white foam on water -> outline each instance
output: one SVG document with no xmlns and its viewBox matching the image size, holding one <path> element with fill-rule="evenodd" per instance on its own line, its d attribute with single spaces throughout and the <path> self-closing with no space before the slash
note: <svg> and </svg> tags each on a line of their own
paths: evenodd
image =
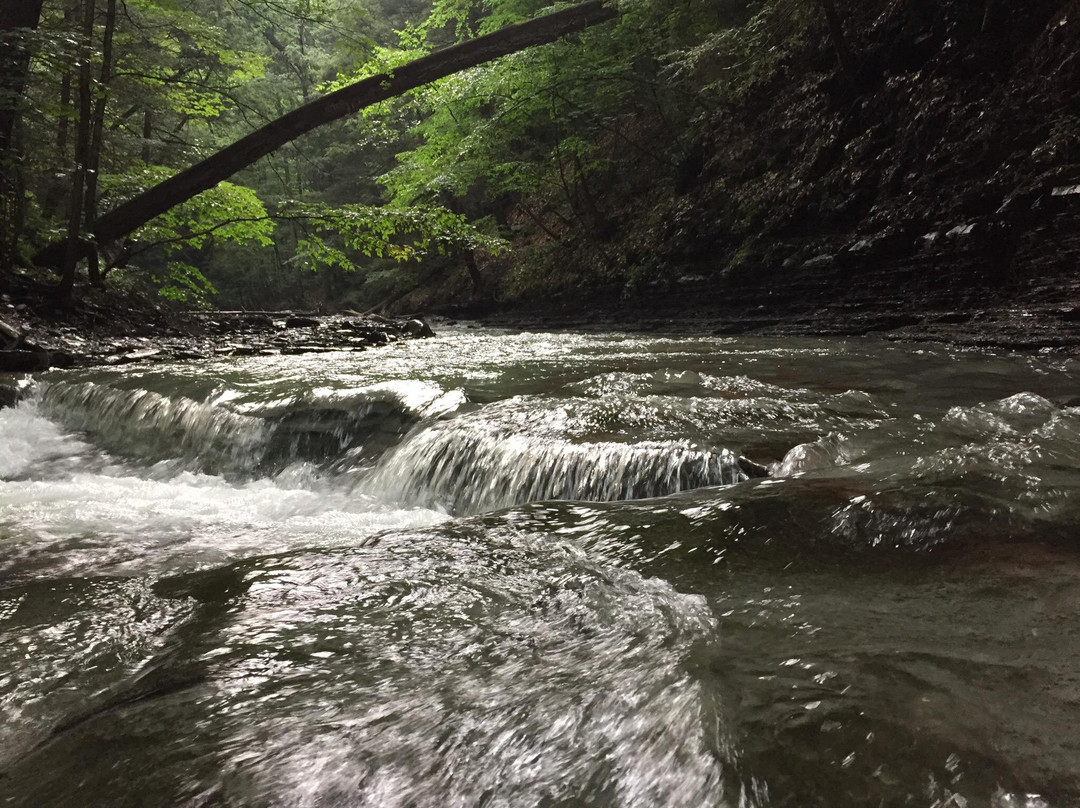
<svg viewBox="0 0 1080 808">
<path fill-rule="evenodd" d="M 49 461 L 77 457 L 91 451 L 91 447 L 63 430 L 56 424 L 42 417 L 33 402 L 23 401 L 14 407 L 0 408 L 0 480 L 9 480 L 26 474 L 29 470 Z"/>
<path fill-rule="evenodd" d="M 456 513 L 470 514 L 548 499 L 606 501 L 648 498 L 710 485 L 734 484 L 745 479 L 734 455 L 726 450 L 701 449 L 681 442 L 652 442 L 629 445 L 611 442 L 576 444 L 561 440 L 544 440 L 525 434 L 488 433 L 484 428 L 471 430 L 458 423 L 447 429 L 432 428 L 420 433 L 390 455 L 368 483 L 367 490 L 388 500 L 441 505 Z"/>
<path fill-rule="evenodd" d="M 446 519 L 445 514 L 429 509 L 396 507 L 353 492 L 345 482 L 292 466 L 276 477 L 240 482 L 179 469 L 174 463 L 162 463 L 142 469 L 120 463 L 69 434 L 42 416 L 33 402 L 0 411 L 0 439 L 8 449 L 0 462 L 0 541 L 10 539 L 0 567 L 10 574 L 45 569 L 54 574 L 92 570 L 129 573 L 183 569 L 251 554 L 265 554 L 294 548 L 357 543 L 383 529 L 429 525 Z"/>
</svg>

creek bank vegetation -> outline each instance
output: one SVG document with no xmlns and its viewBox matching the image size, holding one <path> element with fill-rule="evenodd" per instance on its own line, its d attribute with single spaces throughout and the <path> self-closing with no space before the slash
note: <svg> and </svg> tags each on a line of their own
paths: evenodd
<svg viewBox="0 0 1080 808">
<path fill-rule="evenodd" d="M 44 311 L 43 286 L 56 286 L 60 302 L 138 295 L 178 308 L 442 311 L 546 324 L 609 321 L 661 326 L 680 319 L 722 332 L 866 333 L 1036 347 L 1077 345 L 1080 229 L 1080 9 L 1066 0 L 1035 0 L 1020 7 L 991 0 L 724 0 L 718 3 L 641 0 L 554 6 L 521 0 L 58 0 L 30 3 L 0 1 L 4 66 L 2 143 L 4 226 L 0 281 L 11 298 Z"/>
</svg>

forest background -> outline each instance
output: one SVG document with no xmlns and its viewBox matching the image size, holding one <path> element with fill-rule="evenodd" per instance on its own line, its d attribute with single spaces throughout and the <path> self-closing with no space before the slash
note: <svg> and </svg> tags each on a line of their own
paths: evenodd
<svg viewBox="0 0 1080 808">
<path fill-rule="evenodd" d="M 697 286 L 771 287 L 781 277 L 800 295 L 800 276 L 829 269 L 831 282 L 849 283 L 869 261 L 901 258 L 907 271 L 924 272 L 935 250 L 959 267 L 983 265 L 958 281 L 963 289 L 1014 287 L 1032 221 L 1064 228 L 1075 212 L 1069 183 L 1080 178 L 1076 3 L 1037 0 L 1018 10 L 999 0 L 879 0 L 858 4 L 827 0 L 621 0 L 616 20 L 454 75 L 309 133 L 136 231 L 121 243 L 101 246 L 100 266 L 83 265 L 78 284 L 149 294 L 186 306 L 373 310 L 457 301 L 482 309 L 493 302 L 647 298 Z M 27 269 L 43 248 L 75 234 L 90 239 L 96 217 L 288 111 L 367 76 L 387 73 L 425 54 L 564 7 L 529 0 L 46 0 L 36 28 L 5 33 L 4 65 L 26 65 L 24 86 L 6 80 L 0 103 L 13 117 L 3 153 L 3 272 L 51 283 L 48 269 Z M 1041 271 L 1052 276 L 1073 261 L 1074 244 L 1066 238 Z"/>
</svg>

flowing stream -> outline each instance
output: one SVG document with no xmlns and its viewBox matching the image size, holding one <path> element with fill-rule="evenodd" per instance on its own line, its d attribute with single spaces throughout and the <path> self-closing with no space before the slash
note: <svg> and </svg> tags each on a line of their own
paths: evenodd
<svg viewBox="0 0 1080 808">
<path fill-rule="evenodd" d="M 17 407 L 0 410 L 0 806 L 542 806 L 1063 808 L 1080 804 L 1080 414 L 1080 362 L 1054 355 L 1024 356 L 863 340 L 696 339 L 616 334 L 515 334 L 463 329 L 374 351 L 58 372 L 36 378 Z"/>
</svg>

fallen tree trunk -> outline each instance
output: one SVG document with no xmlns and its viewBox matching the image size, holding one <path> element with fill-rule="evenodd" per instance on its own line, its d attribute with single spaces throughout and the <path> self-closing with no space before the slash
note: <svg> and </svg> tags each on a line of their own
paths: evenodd
<svg viewBox="0 0 1080 808">
<path fill-rule="evenodd" d="M 579 5 L 507 28 L 425 56 L 391 72 L 370 77 L 304 105 L 242 138 L 229 146 L 101 216 L 92 229 L 98 246 L 106 245 L 128 235 L 157 216 L 207 190 L 280 147 L 317 128 L 355 113 L 361 109 L 397 96 L 428 83 L 526 48 L 555 41 L 565 35 L 614 18 L 616 10 L 605 6 L 601 0 L 590 0 Z M 35 263 L 56 268 L 63 259 L 63 244 L 54 244 L 37 254 Z"/>
</svg>

